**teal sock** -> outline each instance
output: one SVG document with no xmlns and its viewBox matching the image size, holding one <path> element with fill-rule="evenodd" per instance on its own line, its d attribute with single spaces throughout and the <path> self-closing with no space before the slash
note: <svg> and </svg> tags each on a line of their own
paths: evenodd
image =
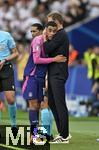
<svg viewBox="0 0 99 150">
<path fill-rule="evenodd" d="M 16 126 L 16 103 L 15 103 L 11 105 L 9 104 L 8 103 L 8 108 L 11 122 L 11 126 L 14 127 Z"/>
<path fill-rule="evenodd" d="M 47 134 L 50 135 L 52 134 L 52 128 L 53 116 L 51 110 L 47 108 L 43 109 L 41 111 L 41 122 L 42 126 L 44 126 L 47 130 Z"/>
</svg>

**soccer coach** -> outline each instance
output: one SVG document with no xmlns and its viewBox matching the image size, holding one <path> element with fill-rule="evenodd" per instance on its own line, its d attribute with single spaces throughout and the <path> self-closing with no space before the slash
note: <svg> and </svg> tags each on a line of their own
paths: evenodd
<svg viewBox="0 0 99 150">
<path fill-rule="evenodd" d="M 69 47 L 69 41 L 66 33 L 64 29 L 63 28 L 63 19 L 60 13 L 56 12 L 51 12 L 53 13 L 48 14 L 47 18 L 49 23 L 49 21 L 55 21 L 58 27 L 58 30 L 56 34 L 53 38 L 51 41 L 50 39 L 50 41 L 45 38 L 44 47 L 46 55 L 48 55 L 48 57 L 54 57 L 57 55 L 63 55 L 67 57 L 67 61 L 60 63 L 55 63 L 55 62 L 48 65 L 48 95 L 49 105 L 53 113 L 56 123 L 59 134 L 54 140 L 54 142 L 63 142 L 67 141 L 69 134 L 69 130 L 68 115 L 68 111 L 65 100 L 65 84 L 68 77 L 68 65 Z"/>
</svg>

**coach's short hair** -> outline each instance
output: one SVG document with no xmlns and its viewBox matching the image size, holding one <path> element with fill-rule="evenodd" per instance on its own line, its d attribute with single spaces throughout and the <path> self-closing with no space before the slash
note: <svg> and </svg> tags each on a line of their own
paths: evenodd
<svg viewBox="0 0 99 150">
<path fill-rule="evenodd" d="M 54 21 L 57 20 L 59 20 L 57 21 L 61 24 L 63 24 L 63 19 L 62 15 L 58 12 L 52 12 L 48 14 L 47 17 L 51 17 Z"/>
<path fill-rule="evenodd" d="M 38 27 L 36 28 L 40 31 L 43 30 L 43 25 L 39 23 L 35 23 L 30 26 L 34 27 Z"/>
</svg>

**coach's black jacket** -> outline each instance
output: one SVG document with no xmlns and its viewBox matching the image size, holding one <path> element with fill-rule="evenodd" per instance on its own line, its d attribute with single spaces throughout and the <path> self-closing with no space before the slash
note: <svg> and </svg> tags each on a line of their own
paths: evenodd
<svg viewBox="0 0 99 150">
<path fill-rule="evenodd" d="M 44 42 L 44 44 L 45 54 L 49 56 L 47 57 L 54 57 L 60 54 L 65 56 L 67 57 L 67 61 L 66 62 L 58 63 L 52 63 L 48 65 L 48 74 L 50 77 L 53 76 L 57 76 L 57 78 L 66 80 L 68 76 L 68 65 L 69 49 L 69 41 L 66 33 L 64 29 L 60 29 L 53 38 L 52 40 Z"/>
</svg>

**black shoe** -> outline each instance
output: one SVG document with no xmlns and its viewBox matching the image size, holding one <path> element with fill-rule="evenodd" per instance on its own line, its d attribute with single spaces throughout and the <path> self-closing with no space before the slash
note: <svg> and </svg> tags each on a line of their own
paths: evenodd
<svg viewBox="0 0 99 150">
<path fill-rule="evenodd" d="M 50 141 L 52 141 L 54 138 L 52 134 L 50 137 Z"/>
<path fill-rule="evenodd" d="M 18 132 L 18 128 L 17 127 L 13 127 L 11 128 L 14 138 L 16 138 Z"/>
</svg>

